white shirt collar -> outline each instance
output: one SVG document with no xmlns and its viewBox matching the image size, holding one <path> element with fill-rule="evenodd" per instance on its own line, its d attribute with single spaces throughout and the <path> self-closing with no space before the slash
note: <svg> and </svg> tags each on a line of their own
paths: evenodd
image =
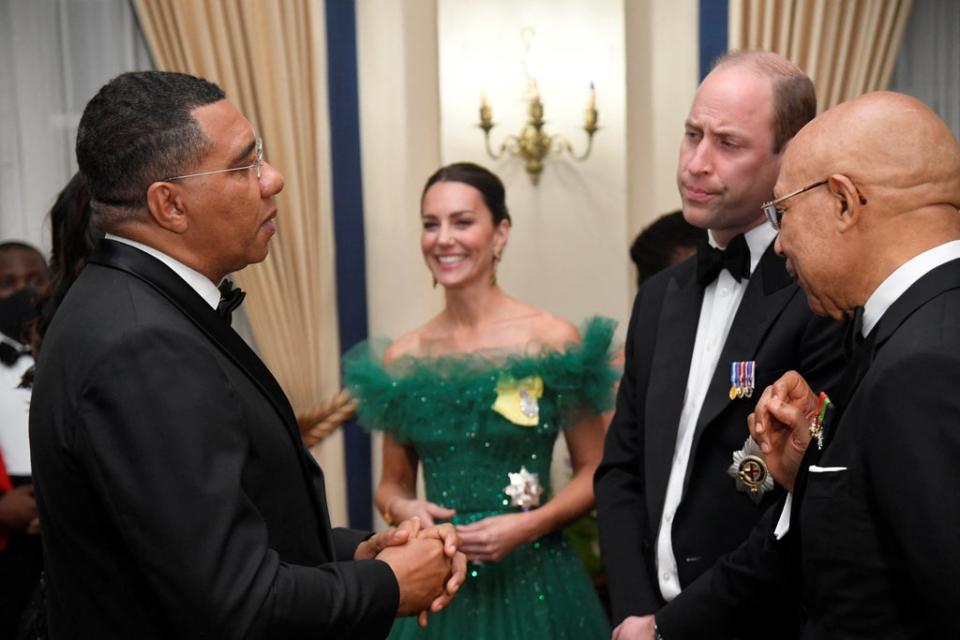
<svg viewBox="0 0 960 640">
<path fill-rule="evenodd" d="M 105 238 L 114 241 L 126 244 L 142 251 L 161 261 L 180 277 L 209 305 L 215 310 L 218 306 L 221 299 L 221 294 L 217 286 L 204 275 L 166 254 L 154 248 L 139 242 L 111 234 L 106 232 Z"/>
<path fill-rule="evenodd" d="M 767 248 L 777 235 L 777 231 L 770 225 L 765 222 L 764 223 L 751 229 L 743 234 L 748 246 L 750 253 L 750 273 L 753 273 Z M 723 249 L 714 238 L 712 229 L 708 229 L 708 241 L 711 246 L 718 249 Z"/>
<path fill-rule="evenodd" d="M 960 239 L 939 245 L 910 259 L 895 270 L 878 286 L 870 296 L 864 306 L 862 334 L 867 336 L 891 305 L 918 280 L 937 267 L 960 257 Z"/>
</svg>

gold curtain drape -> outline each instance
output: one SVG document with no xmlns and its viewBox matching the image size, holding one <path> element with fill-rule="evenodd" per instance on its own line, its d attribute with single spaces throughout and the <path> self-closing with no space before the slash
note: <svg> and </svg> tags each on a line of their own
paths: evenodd
<svg viewBox="0 0 960 640">
<path fill-rule="evenodd" d="M 889 82 L 910 11 L 912 0 L 731 0 L 729 6 L 729 49 L 763 49 L 780 53 L 802 68 L 811 77 L 816 87 L 820 111 L 869 91 L 885 89 Z"/>
<path fill-rule="evenodd" d="M 337 327 L 326 70 L 324 4 L 315 0 L 135 0 L 135 6 L 157 69 L 194 74 L 215 81 L 264 138 L 266 159 L 285 176 L 285 189 L 279 196 L 278 234 L 272 239 L 268 259 L 235 275 L 238 282 L 249 293 L 244 305 L 260 353 L 286 392 L 298 413 L 335 394 L 339 384 L 339 341 Z M 333 521 L 346 522 L 342 438 L 337 431 L 314 451 L 330 478 L 327 489 Z"/>
</svg>

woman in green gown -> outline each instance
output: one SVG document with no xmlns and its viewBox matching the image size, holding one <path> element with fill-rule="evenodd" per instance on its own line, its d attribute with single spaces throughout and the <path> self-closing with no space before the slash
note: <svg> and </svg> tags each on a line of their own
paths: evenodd
<svg viewBox="0 0 960 640">
<path fill-rule="evenodd" d="M 611 629 L 586 572 L 560 532 L 560 528 L 593 508 L 592 475 L 601 457 L 604 428 L 600 413 L 608 408 L 617 375 L 608 362 L 614 322 L 599 318 L 587 322 L 582 336 L 572 324 L 506 295 L 496 283 L 496 268 L 507 242 L 511 224 L 501 180 L 481 166 L 459 162 L 440 169 L 427 181 L 421 201 L 421 249 L 435 282 L 445 288 L 445 307 L 436 317 L 386 347 L 364 342 L 347 355 L 344 369 L 347 385 L 359 402 L 360 421 L 365 427 L 384 431 L 382 477 L 374 500 L 389 524 L 417 516 L 425 527 L 442 520 L 455 523 L 470 564 L 466 581 L 448 608 L 430 617 L 429 627 L 421 630 L 413 619 L 397 619 L 390 638 L 495 639 L 607 639 Z M 574 472 L 571 482 L 553 496 L 549 484 L 551 455 L 558 432 L 567 440 Z M 423 463 L 426 499 L 416 498 L 417 463 Z"/>
</svg>

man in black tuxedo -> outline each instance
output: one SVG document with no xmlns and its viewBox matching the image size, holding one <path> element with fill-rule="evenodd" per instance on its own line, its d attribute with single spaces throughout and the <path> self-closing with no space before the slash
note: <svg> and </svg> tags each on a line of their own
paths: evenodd
<svg viewBox="0 0 960 640">
<path fill-rule="evenodd" d="M 827 111 L 800 132 L 786 154 L 768 214 L 782 229 L 776 244 L 818 314 L 850 318 L 850 359 L 831 409 L 822 412 L 818 386 L 795 372 L 789 372 L 763 393 L 750 429 L 766 455 L 771 471 L 791 492 L 744 544 L 656 616 L 663 638 L 721 638 L 734 621 L 755 609 L 755 593 L 792 583 L 804 616 L 803 638 L 960 638 L 956 607 L 960 599 L 960 494 L 957 490 L 960 448 L 960 268 L 960 146 L 945 123 L 925 105 L 910 97 L 886 91 L 868 94 Z"/>
<path fill-rule="evenodd" d="M 466 565 L 450 526 L 418 533 L 415 521 L 378 535 L 330 527 L 322 472 L 302 445 L 290 404 L 265 366 L 229 326 L 229 312 L 239 301 L 235 293 L 222 301 L 217 284 L 227 274 L 264 259 L 276 224 L 275 196 L 283 187 L 283 176 L 262 158 L 262 145 L 253 128 L 215 84 L 179 73 L 140 72 L 121 75 L 102 88 L 86 107 L 78 130 L 77 157 L 91 194 L 95 223 L 107 233 L 59 308 L 46 335 L 37 366 L 30 423 L 30 436 L 47 572 L 47 604 L 50 638 L 162 638 L 185 637 L 252 638 L 372 638 L 386 636 L 394 617 L 442 607 L 463 580 Z"/>
<path fill-rule="evenodd" d="M 628 330 L 624 373 L 595 486 L 601 547 L 611 598 L 615 638 L 630 638 L 653 627 L 652 614 L 742 541 L 779 494 L 760 466 L 744 466 L 748 416 L 761 390 L 786 370 L 796 368 L 825 388 L 840 374 L 839 333 L 834 323 L 814 317 L 772 246 L 776 232 L 767 224 L 760 205 L 771 196 L 783 151 L 792 135 L 816 114 L 813 83 L 794 65 L 776 53 L 746 51 L 721 58 L 699 88 L 686 123 L 676 175 L 685 219 L 708 230 L 709 244 L 703 243 L 697 255 L 649 279 L 638 291 Z"/>
</svg>

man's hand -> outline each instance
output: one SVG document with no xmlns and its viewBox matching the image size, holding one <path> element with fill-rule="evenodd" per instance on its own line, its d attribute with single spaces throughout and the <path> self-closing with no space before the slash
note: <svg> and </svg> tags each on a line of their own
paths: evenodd
<svg viewBox="0 0 960 640">
<path fill-rule="evenodd" d="M 432 606 L 435 600 L 440 599 L 445 595 L 445 584 L 450 576 L 452 562 L 445 552 L 444 543 L 440 537 L 425 536 L 427 537 L 412 537 L 402 546 L 387 546 L 375 557 L 389 565 L 397 580 L 400 592 L 400 599 L 397 616 L 405 616 L 419 614 L 421 625 L 425 624 L 426 611 Z"/>
<path fill-rule="evenodd" d="M 652 614 L 645 616 L 631 616 L 627 618 L 613 630 L 611 640 L 654 640 L 655 636 L 655 618 Z"/>
<path fill-rule="evenodd" d="M 756 405 L 754 413 L 748 416 L 748 426 L 753 438 L 763 451 L 768 469 L 775 480 L 792 493 L 796 475 L 810 439 L 809 428 L 812 420 L 816 417 L 818 398 L 797 371 L 789 371 L 765 389 Z"/>
<path fill-rule="evenodd" d="M 529 541 L 529 525 L 530 519 L 528 513 L 513 513 L 488 517 L 471 524 L 457 527 L 462 543 L 461 549 L 471 561 L 499 562 L 521 544 Z"/>
<path fill-rule="evenodd" d="M 465 580 L 467 564 L 465 554 L 460 551 L 460 541 L 456 529 L 450 524 L 443 524 L 425 529 L 419 533 L 419 537 L 436 539 L 442 541 L 444 545 L 444 552 L 451 562 L 452 575 L 446 582 L 444 591 L 430 604 L 429 612 L 436 613 L 440 611 L 449 604 Z M 417 619 L 421 627 L 427 627 L 427 611 L 422 611 Z"/>
<path fill-rule="evenodd" d="M 399 546 L 404 544 L 412 538 L 417 536 L 420 528 L 419 519 L 413 518 L 402 523 L 397 527 L 392 527 L 384 531 L 375 534 L 358 545 L 354 555 L 354 560 L 360 560 L 373 559 L 384 549 L 391 546 Z"/>
<path fill-rule="evenodd" d="M 39 533 L 39 524 L 37 518 L 37 508 L 33 485 L 25 485 L 13 489 L 0 497 L 0 531 L 25 531 L 32 534 Z"/>
</svg>

